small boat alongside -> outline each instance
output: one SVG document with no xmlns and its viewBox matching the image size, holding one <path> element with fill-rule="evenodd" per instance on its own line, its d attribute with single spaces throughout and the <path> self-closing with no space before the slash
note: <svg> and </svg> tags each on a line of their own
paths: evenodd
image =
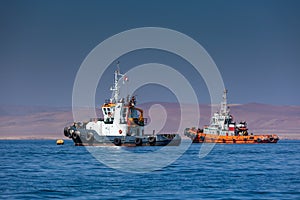
<svg viewBox="0 0 300 200">
<path fill-rule="evenodd" d="M 223 96 L 223 102 L 221 103 L 221 107 L 220 112 L 217 112 L 212 116 L 210 125 L 206 126 L 202 129 L 193 127 L 194 128 L 185 128 L 184 135 L 188 137 L 195 143 L 216 143 L 237 144 L 247 144 L 270 143 L 278 143 L 279 137 L 275 134 L 267 134 L 259 135 L 249 134 L 246 120 L 239 123 L 234 122 L 228 106 L 227 105 L 227 90 L 225 90 Z"/>
<path fill-rule="evenodd" d="M 136 100 L 135 96 L 127 96 L 127 98 L 119 98 L 119 81 L 122 79 L 127 79 L 127 77 L 116 70 L 114 74 L 114 83 L 112 89 L 112 95 L 111 99 L 106 101 L 101 107 L 103 117 L 91 119 L 87 122 L 74 122 L 73 125 L 64 128 L 64 135 L 69 138 L 71 138 L 76 146 L 134 146 L 132 147 L 141 146 L 164 146 L 168 145 L 173 146 L 178 146 L 181 142 L 181 138 L 179 134 L 153 133 L 145 133 L 144 127 L 147 125 L 147 118 L 144 118 L 144 111 L 140 108 L 136 107 Z"/>
</svg>

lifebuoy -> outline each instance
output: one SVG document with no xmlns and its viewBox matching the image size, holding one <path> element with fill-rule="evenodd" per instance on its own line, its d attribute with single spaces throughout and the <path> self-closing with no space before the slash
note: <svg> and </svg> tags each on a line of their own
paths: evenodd
<svg viewBox="0 0 300 200">
<path fill-rule="evenodd" d="M 141 138 L 136 138 L 135 141 L 136 146 L 141 146 L 143 142 Z"/>
<path fill-rule="evenodd" d="M 270 141 L 268 142 L 272 142 L 270 143 L 274 142 L 275 139 L 272 137 L 271 136 L 268 140 Z"/>
<path fill-rule="evenodd" d="M 117 146 L 121 146 L 122 142 L 120 138 L 114 138 L 114 139 L 113 143 Z"/>
<path fill-rule="evenodd" d="M 148 141 L 151 146 L 154 146 L 156 142 L 156 138 L 154 137 L 150 137 L 149 136 Z"/>
</svg>

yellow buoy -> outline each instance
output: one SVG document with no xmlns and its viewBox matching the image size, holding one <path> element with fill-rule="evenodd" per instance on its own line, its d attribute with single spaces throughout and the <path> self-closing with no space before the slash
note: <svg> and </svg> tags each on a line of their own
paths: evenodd
<svg viewBox="0 0 300 200">
<path fill-rule="evenodd" d="M 57 145 L 63 145 L 64 144 L 64 140 L 60 139 L 59 138 L 56 142 Z"/>
</svg>

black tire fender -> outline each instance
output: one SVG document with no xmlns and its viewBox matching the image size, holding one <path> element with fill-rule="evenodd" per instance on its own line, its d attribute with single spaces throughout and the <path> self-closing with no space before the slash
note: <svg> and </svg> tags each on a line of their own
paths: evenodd
<svg viewBox="0 0 300 200">
<path fill-rule="evenodd" d="M 66 137 L 70 137 L 69 129 L 70 128 L 66 127 L 64 129 L 64 134 Z"/>
<path fill-rule="evenodd" d="M 72 137 L 75 141 L 78 137 L 78 134 L 75 132 L 72 133 Z"/>
<path fill-rule="evenodd" d="M 142 146 L 143 142 L 141 138 L 135 138 L 135 142 L 136 146 Z"/>
<path fill-rule="evenodd" d="M 88 132 L 86 136 L 86 141 L 88 142 L 92 142 L 94 140 L 94 136 L 93 133 Z"/>
<path fill-rule="evenodd" d="M 205 137 L 204 136 L 200 136 L 199 140 L 200 138 L 200 141 L 204 141 L 205 139 Z"/>
<path fill-rule="evenodd" d="M 120 138 L 114 138 L 114 139 L 113 143 L 117 146 L 121 146 L 122 144 L 122 142 Z"/>
<path fill-rule="evenodd" d="M 151 146 L 155 145 L 156 141 L 156 137 L 150 137 L 149 136 L 148 141 Z"/>
<path fill-rule="evenodd" d="M 257 138 L 257 142 L 260 143 L 262 142 L 262 139 L 261 138 Z"/>
</svg>

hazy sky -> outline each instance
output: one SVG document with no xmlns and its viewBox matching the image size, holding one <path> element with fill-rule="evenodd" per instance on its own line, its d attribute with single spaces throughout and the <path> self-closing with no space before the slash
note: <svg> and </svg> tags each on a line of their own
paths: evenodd
<svg viewBox="0 0 300 200">
<path fill-rule="evenodd" d="M 225 85 L 229 90 L 229 99 L 231 103 L 247 103 L 252 102 L 283 105 L 300 105 L 300 11 L 300 1 L 283 0 L 235 1 L 226 0 L 214 1 L 83 1 L 38 1 L 29 1 L 0 0 L 0 89 L 1 95 L 0 104 L 9 105 L 33 105 L 70 106 L 72 102 L 72 89 L 76 74 L 81 64 L 90 51 L 102 41 L 115 34 L 129 29 L 141 27 L 163 27 L 179 31 L 191 37 L 197 41 L 206 49 L 217 65 L 223 78 Z M 166 52 L 146 50 L 125 55 L 120 58 L 122 69 L 126 71 L 132 67 L 147 62 L 156 62 L 168 64 L 177 69 L 189 68 L 188 63 Z M 154 86 L 146 86 L 137 92 L 142 102 L 155 100 L 168 101 L 172 99 L 165 88 Z M 183 72 L 189 79 L 196 90 L 201 103 L 209 103 L 207 89 L 201 77 L 193 76 L 195 71 L 188 69 Z M 109 87 L 113 81 L 109 78 L 100 81 L 96 97 L 99 104 L 110 95 Z M 110 77 L 114 68 L 112 65 L 106 72 Z"/>
</svg>

